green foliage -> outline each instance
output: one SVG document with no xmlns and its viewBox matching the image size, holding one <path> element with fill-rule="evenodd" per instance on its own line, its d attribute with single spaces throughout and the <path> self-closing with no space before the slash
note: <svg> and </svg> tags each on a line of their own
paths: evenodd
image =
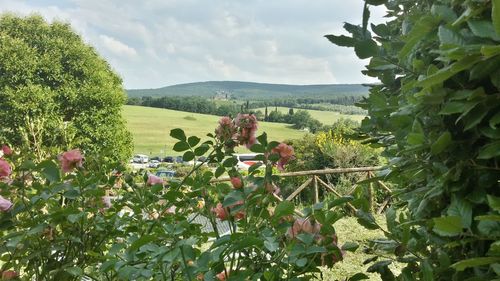
<svg viewBox="0 0 500 281">
<path fill-rule="evenodd" d="M 88 154 L 82 167 L 74 165 L 72 170 L 62 172 L 54 157 L 41 161 L 22 161 L 29 156 L 16 153 L 5 158 L 14 169 L 13 174 L 0 179 L 1 206 L 0 213 L 0 272 L 15 270 L 22 279 L 49 280 L 207 280 L 222 279 L 221 275 L 229 275 L 228 280 L 310 280 L 320 275 L 320 266 L 331 267 L 343 258 L 342 250 L 355 251 L 358 246 L 352 242 L 339 246 L 333 224 L 343 216 L 341 211 L 344 201 L 327 200 L 308 209 L 303 218 L 297 218 L 294 204 L 288 201 L 282 202 L 275 197 L 273 187 L 281 184 L 273 172 L 277 161 L 284 157 L 272 149 L 278 148 L 279 142 L 268 141 L 266 132 L 256 138 L 260 141 L 251 148 L 259 151 L 264 170 L 251 169 L 244 178 L 235 167 L 236 159 L 227 145 L 227 140 L 212 136 L 206 142 L 195 136 L 190 136 L 180 129 L 173 129 L 169 135 L 177 140 L 174 146 L 185 155 L 199 154 L 200 148 L 208 154 L 206 162 L 194 164 L 181 179 L 172 179 L 164 185 L 147 173 L 128 173 L 123 166 L 112 164 L 107 165 Z M 241 180 L 241 185 L 235 186 L 218 181 L 211 169 L 202 169 L 207 163 L 218 166 L 219 174 L 226 173 Z M 5 198 L 13 202 L 13 207 L 5 210 Z"/>
<path fill-rule="evenodd" d="M 21 18 L 13 15 L 5 14 L 0 17 L 0 118 L 2 125 L 0 132 L 0 141 L 9 143 L 26 151 L 34 151 L 39 159 L 44 158 L 45 154 L 59 151 L 61 147 L 65 149 L 79 147 L 88 152 L 97 153 L 102 157 L 114 160 L 126 160 L 131 154 L 131 138 L 125 127 L 120 110 L 125 98 L 120 78 L 112 71 L 109 65 L 66 24 L 58 22 L 49 24 L 40 16 L 32 16 Z"/>
<path fill-rule="evenodd" d="M 340 46 L 353 47 L 360 58 L 371 58 L 363 74 L 380 79 L 381 84 L 372 86 L 369 97 L 360 102 L 360 106 L 368 111 L 369 117 L 362 122 L 362 130 L 366 133 L 368 142 L 385 148 L 385 154 L 391 158 L 385 177 L 399 187 L 394 194 L 397 211 L 387 213 L 389 231 L 385 241 L 380 241 L 379 246 L 390 243 L 397 246 L 388 250 L 397 255 L 399 261 L 407 265 L 396 277 L 384 264 L 374 264 L 371 270 L 379 273 L 384 280 L 490 280 L 500 277 L 499 262 L 494 253 L 500 237 L 499 211 L 493 198 L 498 198 L 500 174 L 498 167 L 500 130 L 497 125 L 500 106 L 500 56 L 499 1 L 460 1 L 442 0 L 420 1 L 367 1 L 367 4 L 378 5 L 385 4 L 390 21 L 368 28 L 369 5 L 365 6 L 363 25 L 344 25 L 352 37 L 328 35 L 330 41 Z"/>
<path fill-rule="evenodd" d="M 325 127 L 326 131 L 320 131 L 315 134 L 308 134 L 300 139 L 287 140 L 294 148 L 296 156 L 296 160 L 287 167 L 287 171 L 319 170 L 327 168 L 339 168 L 356 167 L 377 166 L 381 164 L 383 160 L 378 150 L 349 139 L 355 133 L 355 129 L 359 127 L 359 123 L 349 119 L 339 119 L 329 127 Z M 323 180 L 332 184 L 341 194 L 346 195 L 353 191 L 353 185 L 366 177 L 366 173 L 348 173 L 350 174 L 328 175 L 323 176 Z M 286 187 L 282 189 L 285 195 L 292 193 L 295 188 L 304 182 L 305 178 L 290 178 L 285 181 Z M 301 194 L 300 201 L 310 202 L 312 194 L 305 192 Z"/>
</svg>

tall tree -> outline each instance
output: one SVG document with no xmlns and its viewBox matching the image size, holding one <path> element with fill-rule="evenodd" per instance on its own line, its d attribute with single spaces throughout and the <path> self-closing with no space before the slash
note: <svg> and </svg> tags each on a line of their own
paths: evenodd
<svg viewBox="0 0 500 281">
<path fill-rule="evenodd" d="M 45 154 L 75 147 L 115 160 L 123 160 L 130 157 L 132 150 L 131 137 L 121 116 L 121 107 L 126 100 L 120 77 L 114 73 L 108 63 L 98 55 L 94 49 L 84 43 L 80 36 L 73 32 L 68 24 L 57 22 L 49 24 L 40 16 L 19 17 L 7 14 L 0 17 L 0 141 L 34 152 L 39 159 Z"/>
</svg>

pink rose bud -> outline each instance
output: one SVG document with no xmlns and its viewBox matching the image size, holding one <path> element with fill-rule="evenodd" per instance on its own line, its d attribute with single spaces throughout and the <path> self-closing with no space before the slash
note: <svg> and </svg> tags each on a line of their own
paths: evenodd
<svg viewBox="0 0 500 281">
<path fill-rule="evenodd" d="M 12 172 L 12 169 L 9 163 L 5 160 L 1 158 L 0 159 L 0 178 L 4 177 L 8 177 Z"/>
<path fill-rule="evenodd" d="M 9 146 L 4 144 L 3 146 L 2 144 L 2 151 L 4 155 L 8 156 L 12 155 L 12 150 Z"/>
<path fill-rule="evenodd" d="M 240 177 L 231 177 L 231 180 L 230 178 L 231 183 L 235 189 L 239 189 L 239 188 L 243 187 L 243 185 L 242 181 Z"/>
<path fill-rule="evenodd" d="M 226 208 L 223 208 L 222 204 L 220 203 L 218 203 L 215 208 L 212 208 L 212 212 L 215 213 L 216 217 L 220 219 L 221 220 L 225 220 L 228 218 L 229 214 Z"/>
<path fill-rule="evenodd" d="M 291 160 L 294 158 L 294 151 L 293 147 L 284 143 L 280 143 L 278 146 L 272 149 L 272 153 L 279 154 L 280 158 L 278 161 L 277 166 L 280 171 L 284 171 L 284 166 Z"/>
<path fill-rule="evenodd" d="M 73 169 L 77 168 L 81 168 L 83 164 L 83 157 L 79 149 L 75 149 L 63 153 L 59 155 L 58 159 L 60 162 L 62 171 L 65 173 L 71 172 Z"/>
<path fill-rule="evenodd" d="M 164 183 L 164 182 L 161 178 L 151 174 L 149 175 L 148 176 L 147 185 L 151 186 L 156 184 L 160 184 L 163 185 Z"/>
<path fill-rule="evenodd" d="M 16 271 L 10 270 L 5 270 L 7 271 L 3 271 L 1 275 L 2 279 L 0 280 L 12 280 L 18 277 L 18 273 Z"/>
<path fill-rule="evenodd" d="M 3 212 L 7 212 L 10 208 L 11 210 L 12 204 L 13 206 L 12 202 L 4 198 L 0 195 L 0 211 Z"/>
</svg>

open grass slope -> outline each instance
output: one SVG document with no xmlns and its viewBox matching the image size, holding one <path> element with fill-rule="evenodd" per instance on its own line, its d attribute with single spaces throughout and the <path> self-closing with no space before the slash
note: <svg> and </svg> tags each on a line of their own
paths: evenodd
<svg viewBox="0 0 500 281">
<path fill-rule="evenodd" d="M 351 119 L 359 122 L 366 116 L 362 115 L 352 115 L 342 114 L 338 112 L 330 111 L 311 110 L 307 109 L 298 109 L 294 108 L 294 111 L 303 110 L 308 111 L 311 115 L 311 117 L 319 121 L 325 125 L 330 125 L 339 119 L 343 118 L 346 119 Z M 277 110 L 284 114 L 288 114 L 290 108 L 286 107 L 277 107 Z M 269 106 L 268 109 L 268 113 L 275 110 L 275 107 Z M 266 108 L 259 108 L 257 109 L 264 113 Z"/>
<path fill-rule="evenodd" d="M 303 98 L 307 97 L 324 98 L 340 96 L 363 96 L 368 94 L 368 88 L 360 84 L 335 84 L 313 85 L 298 85 L 274 84 L 234 81 L 210 81 L 206 82 L 201 82 L 181 84 L 164 87 L 156 89 L 137 89 L 127 90 L 128 97 L 157 96 L 196 96 L 211 97 L 218 93 L 228 93 L 231 97 L 239 99 L 271 99 L 288 97 Z"/>
<path fill-rule="evenodd" d="M 169 136 L 170 130 L 176 128 L 180 128 L 184 130 L 187 135 L 195 135 L 203 139 L 209 133 L 213 133 L 220 118 L 218 116 L 155 108 L 136 106 L 123 106 L 123 115 L 127 122 L 127 127 L 132 134 L 134 139 L 134 149 L 135 153 L 139 153 L 156 156 L 175 155 L 180 155 L 172 150 L 175 140 Z M 288 139 L 301 138 L 306 132 L 293 129 L 288 124 L 260 122 L 258 133 L 266 132 L 270 140 L 282 141 Z"/>
<path fill-rule="evenodd" d="M 369 266 L 363 264 L 364 261 L 375 256 L 372 254 L 368 254 L 363 251 L 368 245 L 370 241 L 378 239 L 384 238 L 383 232 L 379 230 L 368 230 L 359 224 L 354 217 L 345 217 L 334 224 L 334 225 L 339 241 L 340 246 L 346 242 L 356 242 L 360 247 L 354 252 L 346 252 L 343 262 L 336 263 L 332 269 L 323 268 L 323 280 L 333 281 L 338 280 L 345 280 L 349 277 L 359 272 L 365 273 L 369 276 L 369 280 L 381 280 L 380 276 L 375 273 L 367 273 L 366 270 Z M 378 224 L 385 228 L 386 228 L 385 220 L 383 215 L 375 215 Z M 396 273 L 400 272 L 402 264 L 394 263 L 390 265 L 391 270 Z M 392 259 L 395 257 L 389 256 L 384 258 Z"/>
</svg>

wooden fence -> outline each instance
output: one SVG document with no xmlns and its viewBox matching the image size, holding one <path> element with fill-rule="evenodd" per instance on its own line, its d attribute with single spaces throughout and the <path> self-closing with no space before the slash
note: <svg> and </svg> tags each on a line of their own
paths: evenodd
<svg viewBox="0 0 500 281">
<path fill-rule="evenodd" d="M 322 180 L 320 176 L 325 175 L 355 173 L 366 173 L 366 179 L 374 177 L 374 172 L 382 169 L 382 167 L 377 166 L 373 167 L 340 168 L 333 169 L 313 170 L 292 172 L 277 174 L 280 177 L 307 177 L 307 179 L 294 191 L 287 197 L 283 198 L 275 194 L 274 193 L 275 198 L 281 201 L 285 200 L 290 201 L 292 200 L 305 190 L 312 187 L 314 195 L 314 202 L 316 203 L 320 202 L 319 195 L 319 188 L 321 187 L 339 197 L 343 196 L 336 190 L 334 186 Z M 390 200 L 391 189 L 385 184 L 379 180 L 377 180 L 368 183 L 368 192 L 369 204 L 372 211 L 376 211 L 374 209 L 375 205 L 373 192 L 375 185 L 387 191 L 389 194 L 379 208 L 378 207 L 377 213 L 381 213 L 387 206 Z M 230 177 L 226 177 L 215 180 L 217 182 L 230 181 Z M 351 210 L 356 211 L 356 208 L 348 202 L 347 205 Z M 300 211 L 296 213 L 300 215 Z"/>
</svg>

